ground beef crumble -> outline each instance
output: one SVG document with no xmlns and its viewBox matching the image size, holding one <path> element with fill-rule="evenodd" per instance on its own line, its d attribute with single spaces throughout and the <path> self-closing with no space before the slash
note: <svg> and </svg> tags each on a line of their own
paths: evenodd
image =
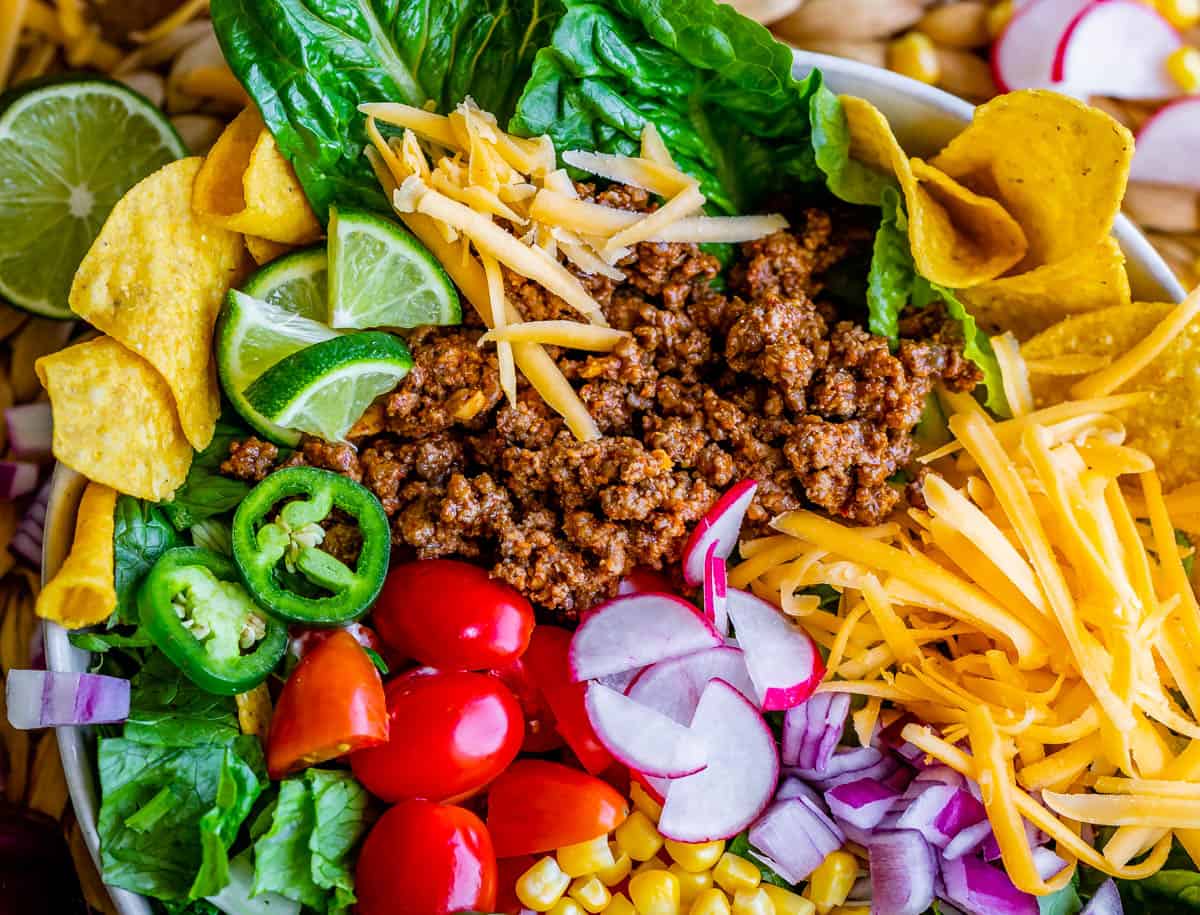
<svg viewBox="0 0 1200 915">
<path fill-rule="evenodd" d="M 581 277 L 613 325 L 632 334 L 610 354 L 553 353 L 605 435 L 581 444 L 524 381 L 515 406 L 502 398 L 494 349 L 479 346 L 480 327 L 423 328 L 410 335 L 414 369 L 355 430 L 350 446 L 307 439 L 284 463 L 329 468 L 361 482 L 377 494 L 391 519 L 395 549 L 416 557 L 458 556 L 482 562 L 551 614 L 567 620 L 608 595 L 635 565 L 672 570 L 692 526 L 731 482 L 751 476 L 761 484 L 748 520 L 760 531 L 774 514 L 808 504 L 854 522 L 878 522 L 904 497 L 903 487 L 888 481 L 913 457 L 912 429 L 935 382 L 965 391 L 979 380 L 939 309 L 930 308 L 904 322 L 899 348 L 843 319 L 823 294 L 822 274 L 869 243 L 870 233 L 837 215 L 811 208 L 792 217 L 793 228 L 742 246 L 725 292 L 714 289 L 720 263 L 691 244 L 641 244 L 623 263 L 627 282 Z M 221 471 L 244 480 L 257 481 L 281 464 L 276 447 L 254 438 L 234 443 Z M 562 301 L 516 275 L 506 274 L 507 293 L 529 321 L 577 317 Z M 642 211 L 650 207 L 646 193 L 622 186 L 599 193 L 582 184 L 581 192 L 609 205 Z M 355 546 L 335 523 L 328 538 L 342 552 Z"/>
</svg>

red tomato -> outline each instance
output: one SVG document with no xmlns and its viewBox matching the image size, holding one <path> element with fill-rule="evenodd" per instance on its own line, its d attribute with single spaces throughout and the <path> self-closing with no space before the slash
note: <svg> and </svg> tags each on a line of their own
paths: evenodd
<svg viewBox="0 0 1200 915">
<path fill-rule="evenodd" d="M 555 717 L 557 729 L 588 772 L 594 775 L 602 772 L 612 764 L 613 758 L 598 740 L 592 727 L 584 703 L 586 684 L 572 682 L 568 670 L 567 656 L 572 633 L 560 627 L 539 625 L 533 631 L 527 651 L 521 660 L 544 697 Z"/>
<path fill-rule="evenodd" d="M 539 859 L 531 855 L 520 856 L 497 859 L 497 896 L 494 910 L 501 915 L 520 915 L 527 910 L 516 895 L 516 885 L 520 877 L 536 863 Z"/>
<path fill-rule="evenodd" d="M 589 840 L 612 831 L 623 822 L 628 814 L 627 800 L 604 781 L 558 763 L 527 759 L 515 763 L 494 782 L 489 792 L 487 822 L 497 854 L 501 857 L 538 853 Z"/>
<path fill-rule="evenodd" d="M 279 779 L 292 772 L 364 748 L 385 744 L 388 739 L 388 716 L 384 690 L 378 671 L 359 643 L 345 630 L 336 630 L 301 660 L 285 684 L 276 703 L 267 743 L 267 765 L 271 779 Z"/>
<path fill-rule="evenodd" d="M 437 558 L 393 566 L 371 614 L 384 643 L 397 652 L 425 664 L 447 670 L 484 670 L 502 667 L 519 658 L 526 649 L 535 622 L 531 604 L 509 584 L 490 577 L 485 569 L 465 562 Z"/>
<path fill-rule="evenodd" d="M 377 634 L 370 628 L 360 623 L 354 622 L 338 628 L 311 628 L 300 626 L 292 626 L 289 630 L 289 653 L 301 659 L 335 632 L 346 631 L 364 648 L 382 653 L 382 644 Z"/>
<path fill-rule="evenodd" d="M 446 915 L 467 910 L 494 912 L 497 892 L 497 861 L 487 829 L 476 815 L 460 807 L 442 805 L 420 800 L 408 800 L 389 809 L 372 828 L 363 845 L 357 863 L 355 889 L 358 915 Z"/>
<path fill-rule="evenodd" d="M 370 792 L 390 803 L 413 798 L 441 801 L 458 800 L 472 795 L 491 781 L 513 761 L 522 746 L 523 724 L 520 707 L 510 690 L 494 677 L 469 672 L 444 672 L 421 667 L 387 683 L 386 696 L 391 738 L 386 744 L 352 754 L 350 761 L 356 776 Z"/>
<path fill-rule="evenodd" d="M 671 594 L 676 592 L 675 586 L 667 576 L 661 572 L 641 566 L 634 568 L 618 585 L 618 595 L 624 595 L 642 593 L 664 593 Z"/>
<path fill-rule="evenodd" d="M 527 666 L 521 658 L 503 668 L 490 671 L 491 675 L 498 677 L 513 693 L 521 706 L 525 721 L 525 735 L 521 750 L 531 753 L 543 753 L 562 747 L 563 739 L 556 729 L 556 719 L 547 701 L 531 678 Z"/>
</svg>

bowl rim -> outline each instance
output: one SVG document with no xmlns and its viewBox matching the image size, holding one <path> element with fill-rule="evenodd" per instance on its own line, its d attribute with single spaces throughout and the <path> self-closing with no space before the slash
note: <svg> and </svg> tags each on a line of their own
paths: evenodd
<svg viewBox="0 0 1200 915">
<path fill-rule="evenodd" d="M 834 83 L 848 81 L 906 98 L 955 123 L 955 129 L 961 130 L 971 119 L 975 106 L 944 91 L 879 68 L 851 60 L 797 50 L 793 52 L 795 74 L 800 77 L 817 68 Z M 99 839 L 96 825 L 99 801 L 91 738 L 87 728 L 61 727 L 56 729 L 60 754 L 73 807 L 89 852 L 99 871 Z M 74 528 L 74 516 L 87 480 L 77 472 L 61 464 L 55 466 L 47 515 L 42 571 L 43 583 L 56 573 L 67 553 Z M 1186 292 L 1163 259 L 1128 218 L 1118 214 L 1112 233 L 1127 256 L 1127 264 L 1142 273 L 1143 285 L 1157 286 L 1157 292 L 1175 302 L 1182 300 Z M 70 645 L 67 631 L 54 623 L 44 622 L 47 665 L 50 670 L 81 671 L 88 667 L 90 654 Z M 119 915 L 153 915 L 147 898 L 123 889 L 106 885 Z"/>
</svg>

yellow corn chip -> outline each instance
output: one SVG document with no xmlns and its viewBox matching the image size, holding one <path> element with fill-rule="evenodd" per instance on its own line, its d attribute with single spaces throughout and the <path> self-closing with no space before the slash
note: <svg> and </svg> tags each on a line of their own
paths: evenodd
<svg viewBox="0 0 1200 915">
<path fill-rule="evenodd" d="M 174 397 L 181 426 L 194 449 L 201 450 L 210 442 L 220 407 L 219 390 L 211 354 L 212 330 L 225 294 L 241 278 L 247 259 L 240 235 L 199 222 L 190 207 L 191 193 L 201 159 L 191 158 L 171 163 L 136 185 L 116 205 L 75 275 L 69 299 L 74 312 L 148 361 L 164 378 Z"/>
<path fill-rule="evenodd" d="M 273 241 L 253 235 L 245 235 L 245 241 L 247 249 L 257 265 L 262 266 L 292 251 L 294 246 Z"/>
<path fill-rule="evenodd" d="M 99 623 L 107 619 L 116 608 L 114 573 L 114 512 L 117 493 L 114 489 L 91 481 L 85 489 L 78 511 L 74 541 L 70 553 L 53 579 L 45 585 L 37 599 L 36 612 L 38 616 L 58 623 L 66 628 L 75 629 Z"/>
<path fill-rule="evenodd" d="M 322 234 L 321 226 L 313 212 L 290 164 L 279 151 L 272 135 L 266 128 L 256 108 L 248 106 L 226 129 L 206 157 L 196 181 L 192 204 L 205 222 L 283 244 L 305 244 L 317 240 Z"/>
<path fill-rule="evenodd" d="M 962 291 L 962 297 L 977 320 L 986 328 L 1010 330 L 1023 341 L 1069 316 L 1131 303 L 1131 294 L 1128 276 L 1124 268 L 1125 258 L 1114 238 L 1107 236 L 1096 244 L 1073 253 L 1062 260 L 1036 268 L 1026 273 L 1000 278 Z"/>
<path fill-rule="evenodd" d="M 911 250 L 919 273 L 931 281 L 952 288 L 969 287 L 1001 275 L 1025 257 L 1026 243 L 1021 227 L 996 201 L 980 196 L 919 159 L 910 159 L 897 141 L 885 116 L 869 102 L 853 96 L 841 97 L 852 139 L 851 156 L 865 165 L 895 175 L 902 188 L 908 213 Z"/>
<path fill-rule="evenodd" d="M 49 394 L 54 414 L 53 451 L 56 458 L 94 481 L 141 498 L 158 501 L 168 498 L 186 478 L 193 452 L 181 428 L 169 387 L 150 364 L 108 337 L 102 337 L 39 359 L 36 369 Z"/>
<path fill-rule="evenodd" d="M 1020 272 L 1063 260 L 1079 251 L 1094 246 L 1109 234 L 1125 189 L 1134 147 L 1132 134 L 1110 116 L 1073 98 L 1042 90 L 1028 90 L 1002 95 L 977 109 L 973 122 L 932 161 L 933 165 L 977 193 L 998 200 L 1023 228 L 1029 248 L 1019 267 Z"/>
</svg>

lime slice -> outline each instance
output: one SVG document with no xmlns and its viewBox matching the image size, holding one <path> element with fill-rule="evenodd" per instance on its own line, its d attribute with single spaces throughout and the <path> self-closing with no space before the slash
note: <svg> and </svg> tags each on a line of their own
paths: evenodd
<svg viewBox="0 0 1200 915">
<path fill-rule="evenodd" d="M 274 261 L 256 271 L 244 285 L 242 291 L 248 295 L 313 321 L 325 322 L 328 310 L 327 273 L 327 256 L 324 244 L 291 253 Z"/>
<path fill-rule="evenodd" d="M 6 97 L 0 116 L 0 296 L 17 306 L 48 317 L 71 318 L 67 299 L 74 273 L 116 202 L 136 183 L 166 164 L 188 154 L 185 146 L 165 116 L 141 95 L 119 84 L 102 80 L 75 78 L 44 83 Z"/>
<path fill-rule="evenodd" d="M 461 308 L 455 287 L 435 257 L 402 226 L 369 212 L 330 207 L 328 248 L 330 277 L 329 324 L 341 328 L 411 327 L 456 324 L 461 321 Z"/>
<path fill-rule="evenodd" d="M 392 389 L 411 369 L 412 359 L 408 349 L 399 338 L 384 332 L 365 332 L 341 336 L 318 343 L 287 356 L 265 372 L 244 393 L 252 408 L 270 421 L 285 428 L 308 433 L 333 442 L 345 440 L 346 434 L 376 397 Z"/>
</svg>

